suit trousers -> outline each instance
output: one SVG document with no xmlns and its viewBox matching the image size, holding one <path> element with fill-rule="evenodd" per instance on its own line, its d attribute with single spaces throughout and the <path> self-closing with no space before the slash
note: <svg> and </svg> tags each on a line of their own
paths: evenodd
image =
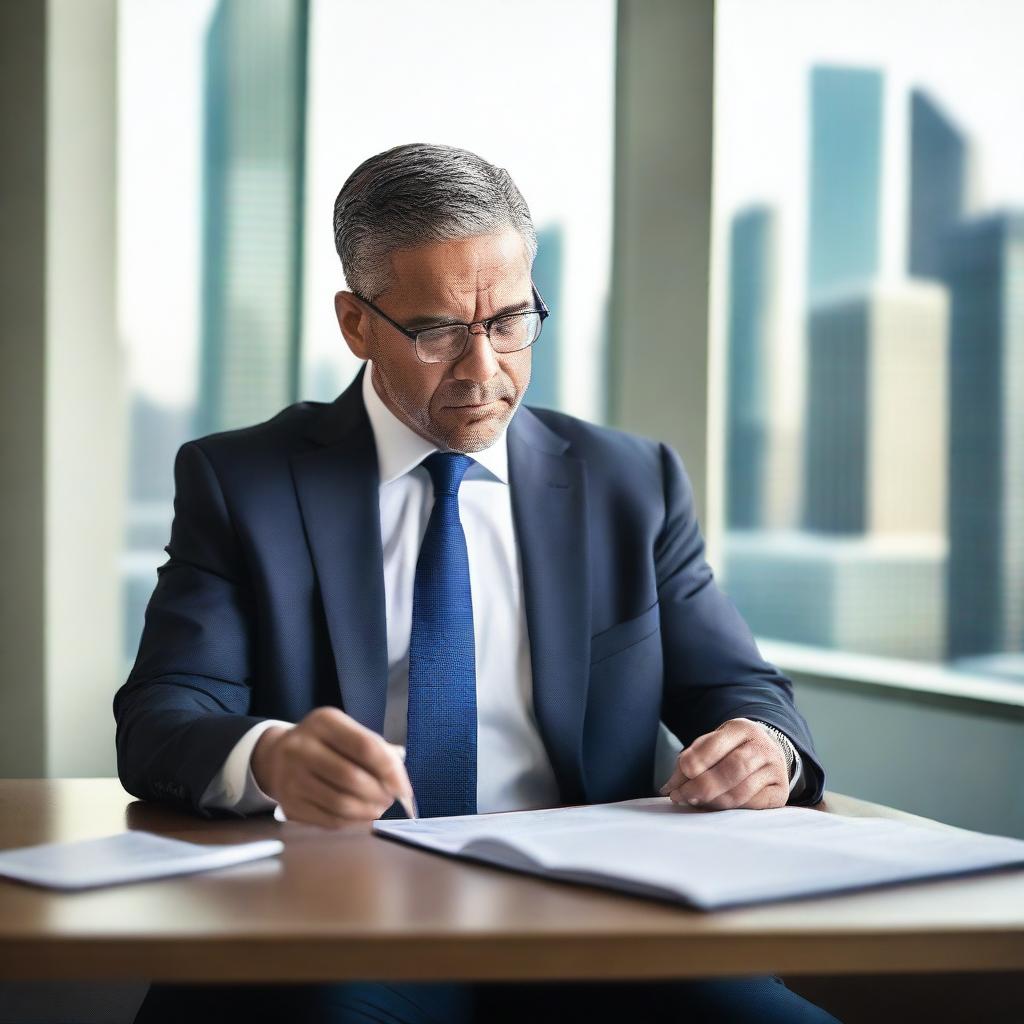
<svg viewBox="0 0 1024 1024">
<path fill-rule="evenodd" d="M 264 985 L 152 985 L 139 1010 L 135 1024 L 212 1024 L 234 1019 L 249 1024 L 408 1024 L 520 1024 L 559 1024 L 578 1019 L 594 1024 L 642 1021 L 646 1024 L 743 1024 L 838 1024 L 836 1018 L 789 990 L 778 976 L 766 975 L 673 981 L 530 982 L 526 983 L 370 982 Z"/>
</svg>

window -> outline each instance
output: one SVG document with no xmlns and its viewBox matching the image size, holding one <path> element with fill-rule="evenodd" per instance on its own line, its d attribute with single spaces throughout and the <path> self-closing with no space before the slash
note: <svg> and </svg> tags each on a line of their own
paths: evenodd
<svg viewBox="0 0 1024 1024">
<path fill-rule="evenodd" d="M 772 4 L 719 0 L 716 33 L 716 125 L 713 230 L 712 343 L 720 352 L 725 494 L 721 571 L 724 587 L 759 637 L 935 663 L 1024 680 L 1024 135 L 1014 129 L 1024 108 L 1024 78 L 1015 41 L 1024 36 L 1024 8 L 1002 5 L 780 0 Z"/>
</svg>

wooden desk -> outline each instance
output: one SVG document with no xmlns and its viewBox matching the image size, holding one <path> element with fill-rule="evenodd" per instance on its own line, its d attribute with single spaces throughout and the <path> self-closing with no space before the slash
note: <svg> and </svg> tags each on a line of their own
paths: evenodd
<svg viewBox="0 0 1024 1024">
<path fill-rule="evenodd" d="M 705 914 L 631 896 L 551 882 L 422 851 L 371 835 L 363 825 L 330 832 L 270 818 L 207 821 L 132 799 L 113 778 L 78 780 L 0 780 L 0 848 L 94 837 L 131 827 L 196 841 L 227 842 L 279 836 L 287 846 L 281 857 L 209 873 L 71 894 L 59 894 L 0 880 L 0 979 L 117 979 L 259 981 L 374 979 L 560 979 L 686 977 L 760 972 L 827 975 L 894 972 L 1004 971 L 1024 969 L 1024 870 Z M 834 813 L 922 819 L 829 792 L 821 808 Z"/>
</svg>

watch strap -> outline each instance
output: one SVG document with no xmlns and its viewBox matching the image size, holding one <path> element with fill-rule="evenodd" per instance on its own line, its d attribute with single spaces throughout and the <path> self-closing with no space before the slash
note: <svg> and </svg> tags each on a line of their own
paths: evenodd
<svg viewBox="0 0 1024 1024">
<path fill-rule="evenodd" d="M 794 747 L 788 736 L 776 727 L 768 723 L 758 720 L 770 733 L 780 746 L 786 759 L 787 771 L 787 778 L 792 779 L 796 761 L 796 752 Z"/>
</svg>

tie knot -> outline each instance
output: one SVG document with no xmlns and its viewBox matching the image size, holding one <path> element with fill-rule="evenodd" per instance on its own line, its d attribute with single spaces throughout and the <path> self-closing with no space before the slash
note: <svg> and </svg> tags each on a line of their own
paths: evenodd
<svg viewBox="0 0 1024 1024">
<path fill-rule="evenodd" d="M 462 480 L 465 473 L 474 460 L 464 454 L 456 452 L 435 452 L 423 460 L 422 464 L 426 467 L 432 478 L 435 496 L 446 495 L 457 495 Z"/>
</svg>

